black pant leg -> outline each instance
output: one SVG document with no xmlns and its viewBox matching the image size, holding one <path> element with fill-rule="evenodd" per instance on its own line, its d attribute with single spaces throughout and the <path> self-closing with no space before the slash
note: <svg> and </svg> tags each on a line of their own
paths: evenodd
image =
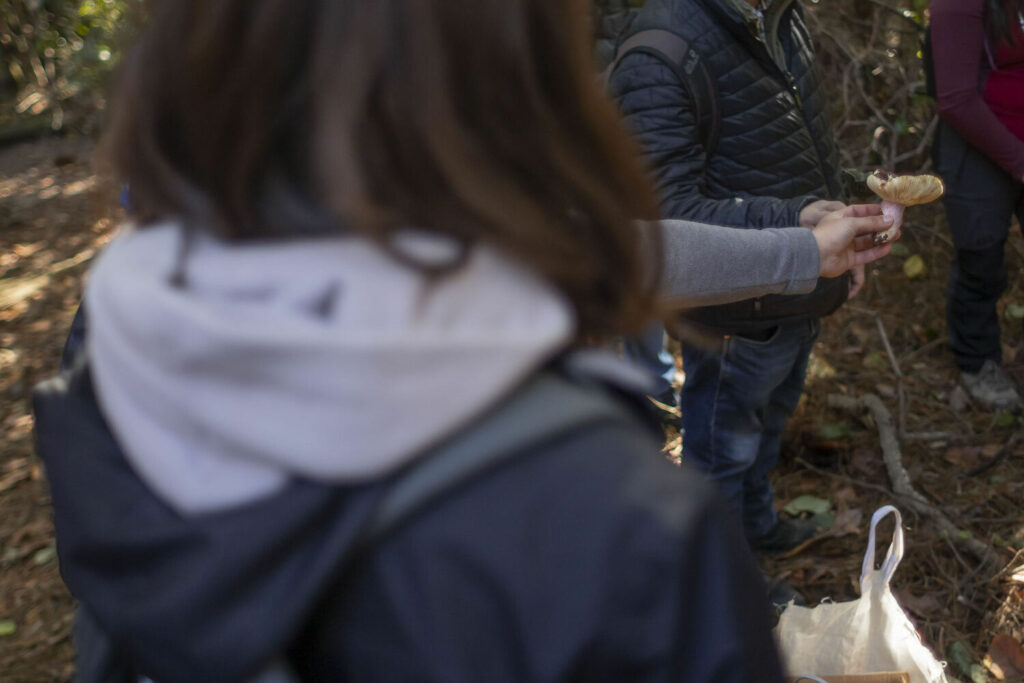
<svg viewBox="0 0 1024 683">
<path fill-rule="evenodd" d="M 963 371 L 975 372 L 988 359 L 1001 361 L 1000 327 L 996 306 L 1007 285 L 1007 275 L 1003 256 L 1012 216 L 1019 207 L 1021 183 L 971 146 L 951 128 L 942 124 L 937 134 L 934 153 L 936 166 L 946 185 L 944 202 L 956 251 L 948 281 L 947 300 L 947 322 L 951 347 L 956 363 Z"/>
<path fill-rule="evenodd" d="M 947 318 L 951 349 L 959 369 L 968 372 L 977 372 L 988 358 L 1001 363 L 1000 325 L 996 305 L 1007 284 L 1007 272 L 1004 262 L 1004 241 L 985 250 L 958 250 L 951 266 L 948 283 Z"/>
</svg>

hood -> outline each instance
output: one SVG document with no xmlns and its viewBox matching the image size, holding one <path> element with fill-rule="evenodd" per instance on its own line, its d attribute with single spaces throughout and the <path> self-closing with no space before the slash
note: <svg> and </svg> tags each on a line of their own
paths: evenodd
<svg viewBox="0 0 1024 683">
<path fill-rule="evenodd" d="M 159 497 L 182 513 L 205 512 L 241 504 L 276 492 L 293 476 L 331 483 L 355 483 L 379 477 L 403 465 L 467 424 L 568 343 L 575 328 L 569 303 L 532 274 L 481 246 L 472 250 L 458 269 L 437 279 L 402 264 L 365 240 L 351 237 L 288 242 L 227 244 L 205 236 L 192 236 L 182 260 L 184 230 L 170 222 L 125 232 L 108 247 L 91 273 L 85 296 L 89 320 L 86 348 L 101 409 L 130 464 Z M 437 264 L 455 257 L 455 246 L 440 238 L 410 231 L 396 242 L 405 253 Z M 174 278 L 184 261 L 183 284 Z"/>
</svg>

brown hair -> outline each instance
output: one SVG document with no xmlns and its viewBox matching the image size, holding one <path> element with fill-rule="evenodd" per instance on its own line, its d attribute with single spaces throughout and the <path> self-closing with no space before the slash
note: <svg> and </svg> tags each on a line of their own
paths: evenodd
<svg viewBox="0 0 1024 683">
<path fill-rule="evenodd" d="M 1003 43 L 1007 45 L 1013 45 L 1015 37 L 1014 25 L 1018 25 L 1024 30 L 1024 0 L 985 0 L 985 21 L 988 37 L 993 44 Z"/>
<path fill-rule="evenodd" d="M 580 335 L 597 335 L 637 328 L 651 311 L 656 271 L 657 238 L 640 240 L 634 219 L 656 219 L 656 201 L 613 105 L 601 91 L 592 65 L 586 0 L 149 0 L 135 48 L 126 56 L 105 145 L 115 174 L 128 183 L 139 223 L 173 217 L 227 239 L 278 238 L 317 234 L 362 234 L 388 248 L 396 230 L 412 226 L 451 236 L 467 246 L 483 241 L 534 269 L 570 298 L 578 313 Z"/>
</svg>

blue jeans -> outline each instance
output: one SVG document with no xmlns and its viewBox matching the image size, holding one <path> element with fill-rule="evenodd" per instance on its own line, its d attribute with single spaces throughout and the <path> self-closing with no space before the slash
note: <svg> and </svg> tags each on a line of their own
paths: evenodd
<svg viewBox="0 0 1024 683">
<path fill-rule="evenodd" d="M 625 358 L 638 365 L 650 374 L 654 382 L 652 396 L 662 396 L 674 390 L 672 383 L 676 370 L 674 360 L 665 348 L 665 331 L 662 324 L 658 323 L 650 328 L 639 337 L 623 339 L 623 351 Z"/>
<path fill-rule="evenodd" d="M 719 348 L 711 350 L 682 345 L 683 367 L 686 377 L 681 393 L 680 405 L 683 431 L 683 459 L 715 480 L 729 503 L 743 521 L 748 540 L 760 538 L 771 531 L 777 520 L 774 508 L 774 496 L 769 476 L 778 461 L 782 434 L 788 418 L 796 408 L 803 389 L 809 355 L 820 331 L 820 320 L 781 324 L 763 342 L 734 335 L 723 337 Z"/>
</svg>

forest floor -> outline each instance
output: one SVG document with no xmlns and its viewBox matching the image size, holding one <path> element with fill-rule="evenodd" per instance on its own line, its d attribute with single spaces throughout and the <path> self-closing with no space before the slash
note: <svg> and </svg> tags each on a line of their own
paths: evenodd
<svg viewBox="0 0 1024 683">
<path fill-rule="evenodd" d="M 812 605 L 824 598 L 840 601 L 855 598 L 869 520 L 877 507 L 892 502 L 902 510 L 907 542 L 905 558 L 893 581 L 895 593 L 927 642 L 962 680 L 972 680 L 963 670 L 975 664 L 974 681 L 986 680 L 980 664 L 990 652 L 995 660 L 1024 655 L 1018 649 L 1024 631 L 1024 539 L 1024 431 L 1019 414 L 988 412 L 972 405 L 956 387 L 956 371 L 944 342 L 944 289 L 952 248 L 940 208 L 911 208 L 899 251 L 872 269 L 862 295 L 827 320 L 812 361 L 806 393 L 787 431 L 783 456 L 774 478 L 779 505 L 815 513 L 832 527 L 820 537 L 766 567 L 803 590 Z M 73 603 L 59 577 L 44 471 L 32 451 L 30 393 L 34 384 L 54 374 L 90 260 L 111 237 L 121 217 L 113 190 L 101 187 L 92 168 L 93 145 L 88 140 L 50 139 L 0 149 L 0 680 L 13 683 L 69 680 L 72 672 L 71 616 Z M 932 508 L 945 515 L 956 529 L 943 531 L 931 516 L 919 514 L 892 493 L 876 425 L 867 415 L 829 408 L 828 396 L 836 394 L 854 398 L 876 394 L 905 432 L 898 446 L 911 483 Z M 1024 316 L 1024 242 L 1015 230 L 1007 254 L 1011 285 L 1001 305 L 1007 365 L 1019 380 L 1024 380 L 1021 321 Z M 668 450 L 678 449 L 678 437 L 668 433 Z M 976 556 L 979 546 L 991 554 L 984 563 Z M 1004 662 L 1009 681 L 1017 679 Z M 884 532 L 879 557 L 888 543 Z"/>
</svg>

